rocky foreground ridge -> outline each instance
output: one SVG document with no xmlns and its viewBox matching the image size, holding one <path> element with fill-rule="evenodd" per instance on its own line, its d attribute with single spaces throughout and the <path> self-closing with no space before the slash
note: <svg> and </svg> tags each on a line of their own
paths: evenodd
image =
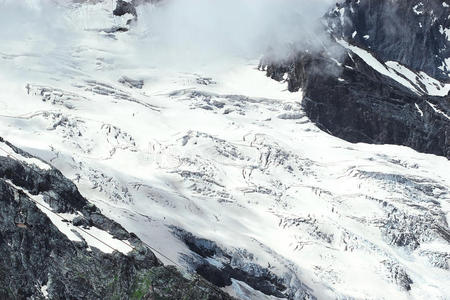
<svg viewBox="0 0 450 300">
<path fill-rule="evenodd" d="M 190 276 L 188 280 L 173 267 L 166 267 L 157 259 L 153 252 L 132 233 L 128 232 L 115 222 L 105 217 L 97 208 L 82 197 L 73 183 L 66 178 L 56 169 L 12 145 L 0 138 L 0 299 L 204 299 L 233 299 L 226 294 L 197 276 Z"/>
</svg>

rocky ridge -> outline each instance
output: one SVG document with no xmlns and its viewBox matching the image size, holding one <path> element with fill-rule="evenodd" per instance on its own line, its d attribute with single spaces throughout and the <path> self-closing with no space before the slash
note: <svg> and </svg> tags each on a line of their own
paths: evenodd
<svg viewBox="0 0 450 300">
<path fill-rule="evenodd" d="M 396 61 L 415 71 L 422 71 L 435 78 L 447 82 L 449 81 L 450 33 L 450 6 L 447 1 L 437 0 L 416 0 L 394 1 L 360 0 L 346 0 L 337 4 L 336 8 L 326 15 L 327 24 L 335 38 L 343 38 L 353 44 L 366 49 L 370 49 L 383 61 Z"/>
<path fill-rule="evenodd" d="M 127 232 L 122 226 L 102 215 L 99 209 L 82 197 L 73 183 L 66 178 L 57 170 L 0 138 L 1 151 L 0 160 L 0 254 L 0 299 L 156 299 L 225 299 L 233 299 L 226 294 L 197 276 L 185 278 L 173 267 L 164 267 L 150 249 L 145 245 L 132 233 Z"/>
<path fill-rule="evenodd" d="M 359 1 L 344 1 L 336 5 L 324 18 L 331 36 L 327 48 L 318 54 L 303 52 L 281 63 L 262 62 L 262 68 L 267 71 L 267 75 L 277 80 L 286 80 L 291 91 L 303 90 L 304 95 L 303 108 L 308 117 L 326 132 L 351 142 L 362 142 L 378 144 L 394 144 L 408 146 L 418 151 L 440 155 L 450 158 L 450 99 L 442 83 L 434 82 L 432 88 L 424 86 L 432 80 L 427 74 L 448 81 L 448 73 L 445 62 L 449 54 L 447 49 L 449 42 L 447 36 L 448 18 L 448 8 L 439 1 L 426 1 L 421 4 L 417 1 L 378 1 L 363 0 Z M 373 60 L 380 64 L 381 72 L 372 65 Z M 429 91 L 435 87 L 440 91 L 434 95 Z M 398 20 L 406 20 L 407 26 L 403 22 L 399 25 Z M 392 73 L 386 76 L 386 70 Z"/>
</svg>

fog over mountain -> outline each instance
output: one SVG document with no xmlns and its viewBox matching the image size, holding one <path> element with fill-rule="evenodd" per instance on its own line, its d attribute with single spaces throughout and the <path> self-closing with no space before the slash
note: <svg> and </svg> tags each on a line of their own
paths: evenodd
<svg viewBox="0 0 450 300">
<path fill-rule="evenodd" d="M 317 50 L 329 43 L 329 38 L 324 30 L 320 19 L 333 2 L 326 0 L 311 1 L 305 0 L 295 0 L 275 1 L 271 0 L 221 1 L 196 0 L 192 1 L 181 0 L 160 1 L 157 5 L 149 4 L 138 6 L 139 21 L 135 25 L 133 34 L 140 38 L 127 45 L 127 50 L 138 56 L 142 63 L 157 64 L 164 66 L 180 65 L 189 66 L 225 62 L 231 58 L 259 59 L 263 55 L 270 54 L 275 59 L 282 59 L 301 49 Z M 78 30 L 97 29 L 107 25 L 97 16 L 97 12 L 87 5 L 80 8 L 76 16 L 67 14 L 66 8 L 72 2 L 68 0 L 57 1 L 53 0 L 19 1 L 1 0 L 0 24 L 6 29 L 1 32 L 2 37 L 13 41 L 25 37 L 33 41 L 29 46 L 39 47 L 50 54 L 52 49 L 77 45 L 82 36 L 72 34 Z M 77 19 L 76 25 L 72 22 L 73 18 Z M 92 1 L 76 1 L 86 3 Z M 110 3 L 114 8 L 114 0 Z"/>
<path fill-rule="evenodd" d="M 144 50 L 161 59 L 180 64 L 186 61 L 197 63 L 207 63 L 232 57 L 248 58 L 253 59 L 269 52 L 276 58 L 282 59 L 296 50 L 309 48 L 314 51 L 329 41 L 320 19 L 329 7 L 331 1 L 325 0 L 314 1 L 296 0 L 276 1 L 270 0 L 246 0 L 215 1 L 199 0 L 192 1 L 180 0 L 172 0 L 153 7 L 143 6 L 140 10 L 140 18 L 142 22 L 138 24 L 138 29 L 147 36 L 142 45 Z"/>
</svg>

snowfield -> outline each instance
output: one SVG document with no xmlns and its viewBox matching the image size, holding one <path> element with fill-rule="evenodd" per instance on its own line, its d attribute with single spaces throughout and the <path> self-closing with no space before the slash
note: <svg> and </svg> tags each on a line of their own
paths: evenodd
<svg viewBox="0 0 450 300">
<path fill-rule="evenodd" d="M 302 93 L 288 93 L 286 84 L 270 80 L 258 67 L 258 60 L 237 58 L 213 65 L 200 65 L 197 69 L 146 64 L 134 47 L 138 33 L 106 33 L 100 29 L 123 23 L 125 19 L 111 17 L 111 2 L 60 8 L 74 28 L 64 29 L 64 35 L 73 34 L 73 40 L 53 48 L 44 43 L 44 36 L 29 36 L 0 44 L 0 136 L 59 169 L 78 186 L 82 194 L 111 218 L 172 260 L 188 269 L 192 268 L 187 257 L 196 257 L 173 232 L 176 227 L 214 242 L 233 258 L 233 266 L 248 269 L 255 265 L 267 268 L 282 280 L 293 299 L 300 299 L 307 294 L 322 299 L 444 299 L 450 295 L 450 162 L 443 157 L 419 153 L 406 147 L 386 145 L 351 144 L 323 132 L 310 122 L 301 109 Z M 233 285 L 225 289 L 241 299 L 274 299 L 234 279 Z M 400 66 L 390 62 L 386 71 L 400 77 Z M 142 90 L 120 79 L 125 77 L 143 82 Z M 85 14 L 95 18 L 95 24 L 86 23 Z M 220 266 L 224 257 L 218 257 L 211 262 Z M 45 163 L 37 161 L 29 161 L 45 168 Z M 159 257 L 164 263 L 172 263 L 165 258 Z"/>
</svg>

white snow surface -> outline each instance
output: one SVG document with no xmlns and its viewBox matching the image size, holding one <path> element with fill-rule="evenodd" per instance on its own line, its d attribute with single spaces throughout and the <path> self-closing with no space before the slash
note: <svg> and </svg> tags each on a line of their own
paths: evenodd
<svg viewBox="0 0 450 300">
<path fill-rule="evenodd" d="M 39 159 L 32 157 L 26 157 L 20 154 L 15 152 L 10 146 L 3 142 L 0 142 L 0 156 L 12 158 L 28 165 L 33 165 L 41 169 L 46 170 L 52 169 L 50 168 L 52 167 L 48 164 Z"/>
<path fill-rule="evenodd" d="M 20 189 L 33 201 L 37 204 L 36 207 L 40 209 L 51 221 L 69 240 L 79 242 L 85 241 L 89 247 L 94 247 L 105 253 L 113 253 L 114 251 L 118 251 L 124 254 L 127 254 L 134 249 L 128 241 L 115 239 L 112 235 L 105 231 L 93 226 L 86 228 L 81 228 L 72 224 L 72 221 L 81 214 L 58 213 L 54 212 L 53 210 L 44 199 L 44 195 L 33 195 L 17 186 L 10 181 L 6 182 L 16 189 Z"/>
<path fill-rule="evenodd" d="M 46 300 L 47 298 L 48 300 L 48 290 L 47 292 L 48 287 L 47 285 L 43 285 L 41 288 L 41 292 Z"/>
<path fill-rule="evenodd" d="M 419 95 L 442 96 L 440 97 L 447 96 L 450 91 L 450 84 L 441 82 L 422 71 L 418 72 L 413 71 L 399 63 L 394 61 L 388 61 L 384 63 L 375 58 L 369 51 L 350 44 L 342 40 L 337 41 L 343 46 L 351 51 L 365 61 L 370 66 L 378 72 L 391 78 L 412 91 Z"/>
<path fill-rule="evenodd" d="M 169 225 L 178 226 L 200 237 L 212 240 L 228 252 L 247 262 L 270 267 L 272 272 L 285 279 L 287 287 L 294 291 L 302 281 L 318 299 L 443 299 L 450 294 L 450 271 L 436 265 L 448 263 L 450 252 L 448 241 L 421 225 L 420 220 L 431 221 L 448 233 L 450 217 L 450 163 L 446 158 L 417 152 L 404 146 L 352 144 L 331 136 L 312 124 L 301 109 L 302 93 L 288 93 L 286 83 L 274 82 L 257 69 L 258 60 L 231 59 L 217 66 L 201 65 L 195 70 L 144 66 L 141 57 L 134 57 L 133 41 L 139 37 L 131 32 L 109 36 L 94 30 L 83 30 L 89 26 L 98 28 L 119 21 L 107 16 L 111 13 L 110 1 L 65 11 L 74 24 L 68 33 L 77 37 L 77 44 L 52 48 L 52 55 L 42 54 L 32 38 L 0 44 L 0 136 L 59 169 L 78 186 L 81 193 L 110 217 L 173 260 L 181 262 L 181 254 L 191 254 L 186 246 L 170 233 Z M 367 52 L 350 45 L 345 45 L 380 72 L 395 79 L 418 93 L 422 93 L 407 79 L 410 74 L 394 64 L 383 65 Z M 232 294 L 257 300 L 260 294 L 243 283 L 233 281 Z M 393 235 L 415 234 L 420 247 L 397 246 L 392 241 Z M 123 76 L 144 80 L 144 89 L 134 89 L 117 82 Z M 68 225 L 47 214 L 55 225 L 71 239 L 80 239 Z M 405 274 L 412 280 L 411 290 L 402 289 L 399 274 Z M 95 27 L 80 15 L 82 11 L 98 16 Z M 91 233 L 110 239 L 92 228 Z M 246 251 L 254 256 L 239 256 Z"/>
</svg>

